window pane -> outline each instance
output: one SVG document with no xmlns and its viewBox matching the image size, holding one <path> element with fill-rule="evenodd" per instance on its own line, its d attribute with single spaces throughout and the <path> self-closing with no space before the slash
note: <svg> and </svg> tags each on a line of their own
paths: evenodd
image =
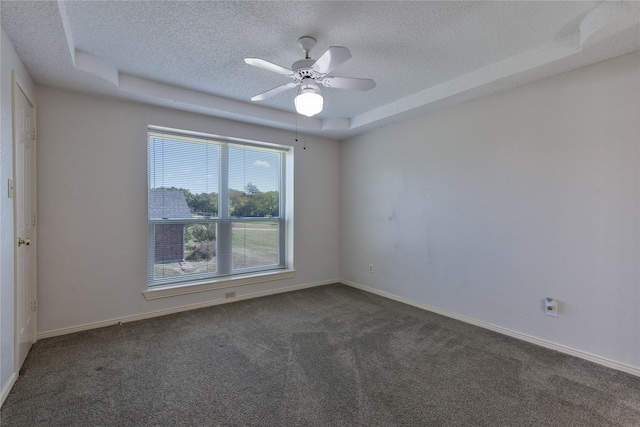
<svg viewBox="0 0 640 427">
<path fill-rule="evenodd" d="M 157 218 L 176 219 L 185 217 L 183 203 L 176 199 L 176 192 L 180 190 L 190 212 L 189 218 L 195 217 L 200 218 L 218 217 L 219 165 L 220 147 L 216 144 L 165 135 L 153 135 L 149 136 L 150 152 L 149 176 L 150 200 L 150 218 Z M 159 213 L 163 216 L 155 215 Z"/>
<path fill-rule="evenodd" d="M 213 223 L 191 223 L 189 224 L 156 224 L 154 228 L 155 246 L 154 257 L 154 280 L 176 277 L 185 277 L 217 272 L 216 250 L 217 224 Z"/>
<path fill-rule="evenodd" d="M 280 199 L 279 194 L 280 186 L 281 154 L 243 147 L 230 147 L 229 152 L 229 217 L 278 217 L 280 213 Z"/>
<path fill-rule="evenodd" d="M 278 234 L 279 228 L 278 221 L 234 221 L 232 224 L 232 267 L 234 270 L 239 269 L 273 265 L 277 265 L 279 261 L 279 239 Z"/>
</svg>

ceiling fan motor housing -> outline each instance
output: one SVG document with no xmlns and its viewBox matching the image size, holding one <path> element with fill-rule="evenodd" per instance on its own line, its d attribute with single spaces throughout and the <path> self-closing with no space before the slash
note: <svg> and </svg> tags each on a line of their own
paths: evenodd
<svg viewBox="0 0 640 427">
<path fill-rule="evenodd" d="M 319 80 L 323 78 L 324 74 L 319 73 L 310 67 L 317 61 L 313 59 L 303 59 L 295 62 L 291 67 L 294 72 L 293 79 L 300 83 L 304 79 L 311 78 L 309 79 Z"/>
<path fill-rule="evenodd" d="M 315 59 L 306 58 L 308 59 L 305 59 L 299 60 L 293 63 L 292 67 L 291 67 L 293 71 L 296 71 L 304 69 L 311 69 L 311 66 L 315 63 Z"/>
</svg>

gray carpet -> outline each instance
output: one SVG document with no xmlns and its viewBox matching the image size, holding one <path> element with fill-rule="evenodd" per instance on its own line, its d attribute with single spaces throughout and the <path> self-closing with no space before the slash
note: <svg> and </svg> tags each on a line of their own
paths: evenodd
<svg viewBox="0 0 640 427">
<path fill-rule="evenodd" d="M 0 426 L 451 426 L 640 426 L 640 378 L 639 378 L 341 285 L 332 285 L 234 303 L 43 340 L 35 344 L 14 387 L 0 412 Z"/>
</svg>

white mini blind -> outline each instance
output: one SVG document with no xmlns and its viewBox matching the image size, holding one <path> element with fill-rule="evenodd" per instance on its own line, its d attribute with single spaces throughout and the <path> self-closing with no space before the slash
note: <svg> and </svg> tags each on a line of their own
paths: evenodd
<svg viewBox="0 0 640 427">
<path fill-rule="evenodd" d="M 148 132 L 148 222 L 149 226 L 148 255 L 149 286 L 204 280 L 213 277 L 248 273 L 285 267 L 284 245 L 285 239 L 285 163 L 286 150 L 256 143 L 245 143 L 204 136 L 150 128 Z"/>
</svg>

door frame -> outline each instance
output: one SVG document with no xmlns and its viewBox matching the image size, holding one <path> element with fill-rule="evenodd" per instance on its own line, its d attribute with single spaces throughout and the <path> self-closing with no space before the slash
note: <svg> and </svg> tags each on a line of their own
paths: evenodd
<svg viewBox="0 0 640 427">
<path fill-rule="evenodd" d="M 12 163 L 13 171 L 12 175 L 13 183 L 12 195 L 13 199 L 13 239 L 14 261 L 13 271 L 14 275 L 14 373 L 17 377 L 21 368 L 19 365 L 19 349 L 18 288 L 18 247 L 17 242 L 18 238 L 17 205 L 17 200 L 15 196 L 15 186 L 17 174 L 16 165 L 16 153 L 18 141 L 17 131 L 15 128 L 15 120 L 18 91 L 22 92 L 31 106 L 30 115 L 32 121 L 31 126 L 34 130 L 37 129 L 36 106 L 35 99 L 13 70 L 12 71 Z M 33 209 L 37 212 L 36 171 L 37 135 L 33 142 L 31 177 L 33 188 Z M 33 247 L 32 248 L 34 260 L 31 273 L 33 278 L 32 285 L 32 301 L 37 301 L 37 237 L 32 240 Z M 33 309 L 32 328 L 31 334 L 32 338 L 32 344 L 37 341 L 37 304 Z"/>
</svg>

